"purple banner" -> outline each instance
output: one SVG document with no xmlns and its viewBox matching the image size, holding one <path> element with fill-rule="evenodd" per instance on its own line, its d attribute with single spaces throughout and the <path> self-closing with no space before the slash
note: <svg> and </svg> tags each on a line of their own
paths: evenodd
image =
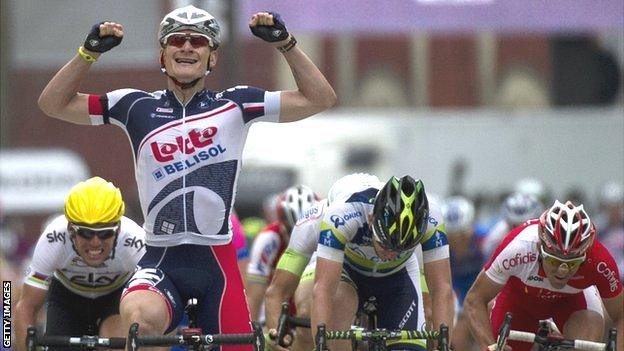
<svg viewBox="0 0 624 351">
<path fill-rule="evenodd" d="M 257 11 L 268 10 L 279 12 L 289 27 L 295 31 L 302 32 L 340 33 L 345 32 L 370 33 L 406 33 L 415 31 L 444 32 L 489 30 L 499 32 L 571 32 L 620 29 L 624 27 L 624 1 L 618 0 L 428 0 L 240 0 L 241 27 L 246 27 L 249 17 Z"/>
</svg>

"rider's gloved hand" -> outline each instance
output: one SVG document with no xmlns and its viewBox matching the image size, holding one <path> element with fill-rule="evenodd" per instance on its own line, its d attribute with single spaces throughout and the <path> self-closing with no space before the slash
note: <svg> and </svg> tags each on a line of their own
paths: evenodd
<svg viewBox="0 0 624 351">
<path fill-rule="evenodd" d="M 100 22 L 93 25 L 85 40 L 83 47 L 92 52 L 104 53 L 105 52 L 120 44 L 123 37 L 123 29 L 120 25 L 109 22 Z M 100 32 L 103 25 L 104 29 Z"/>
<path fill-rule="evenodd" d="M 253 15 L 249 25 L 251 32 L 256 36 L 270 43 L 286 40 L 289 36 L 287 29 L 279 14 L 274 12 L 261 12 Z"/>
</svg>

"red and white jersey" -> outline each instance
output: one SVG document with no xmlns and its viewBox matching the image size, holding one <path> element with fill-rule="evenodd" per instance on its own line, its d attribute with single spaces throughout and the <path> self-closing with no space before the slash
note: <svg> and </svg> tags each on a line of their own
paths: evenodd
<svg viewBox="0 0 624 351">
<path fill-rule="evenodd" d="M 280 226 L 278 222 L 273 222 L 266 226 L 255 238 L 251 250 L 250 261 L 247 267 L 247 278 L 251 281 L 264 284 L 268 284 L 271 278 L 280 257 L 286 248 L 288 241 L 284 240 L 280 232 Z"/>
<path fill-rule="evenodd" d="M 581 293 L 585 288 L 596 286 L 602 298 L 610 298 L 622 293 L 622 283 L 619 279 L 618 269 L 612 256 L 602 244 L 596 240 L 588 252 L 586 261 L 562 289 L 555 289 L 547 279 L 539 259 L 539 251 L 538 224 L 539 220 L 535 219 L 527 222 L 511 230 L 494 252 L 484 267 L 485 274 L 492 280 L 497 283 L 505 286 L 505 291 L 514 293 L 522 302 L 522 298 L 531 297 L 543 301 L 554 301 L 575 294 Z"/>
</svg>

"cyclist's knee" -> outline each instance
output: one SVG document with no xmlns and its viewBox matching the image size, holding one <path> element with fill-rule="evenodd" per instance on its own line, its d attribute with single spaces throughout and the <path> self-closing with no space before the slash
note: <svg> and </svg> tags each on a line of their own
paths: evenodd
<svg viewBox="0 0 624 351">
<path fill-rule="evenodd" d="M 115 314 L 108 317 L 101 322 L 98 335 L 102 337 L 126 337 L 128 333 L 128 330 L 124 329 L 120 314 Z"/>
<path fill-rule="evenodd" d="M 563 333 L 566 338 L 591 340 L 596 341 L 602 338 L 604 330 L 604 317 L 599 313 L 592 310 L 580 310 L 571 314 L 564 326 Z"/>
<path fill-rule="evenodd" d="M 151 291 L 135 291 L 123 297 L 120 304 L 120 313 L 124 326 L 128 327 L 133 323 L 139 323 L 139 334 L 161 335 L 165 332 L 170 322 L 169 310 L 167 303 L 163 297 L 156 293 Z"/>
</svg>

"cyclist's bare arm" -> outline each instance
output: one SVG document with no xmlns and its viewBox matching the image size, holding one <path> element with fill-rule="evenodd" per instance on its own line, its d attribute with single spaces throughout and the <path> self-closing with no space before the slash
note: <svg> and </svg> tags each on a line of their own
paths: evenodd
<svg viewBox="0 0 624 351">
<path fill-rule="evenodd" d="M 38 104 L 41 110 L 48 116 L 59 119 L 78 124 L 90 124 L 88 112 L 88 95 L 78 92 L 81 83 L 86 76 L 92 63 L 87 62 L 78 55 L 75 55 L 70 61 L 57 72 L 44 89 L 38 100 Z M 106 22 L 100 26 L 100 36 L 113 35 L 123 37 L 123 27 L 119 24 L 111 22 Z M 93 52 L 87 52 L 96 59 L 100 54 Z"/>
<path fill-rule="evenodd" d="M 281 312 L 281 306 L 282 302 L 286 301 L 292 297 L 298 285 L 300 277 L 286 270 L 280 269 L 276 269 L 271 283 L 266 291 L 265 302 L 265 315 L 266 325 L 268 329 L 273 329 L 277 328 L 278 319 Z"/>
<path fill-rule="evenodd" d="M 496 342 L 491 331 L 491 326 L 488 312 L 487 305 L 500 291 L 504 286 L 496 283 L 486 276 L 485 272 L 482 270 L 468 292 L 464 302 L 464 309 L 466 313 L 472 333 L 479 344 L 480 348 L 483 349 Z"/>
<path fill-rule="evenodd" d="M 246 293 L 248 301 L 251 316 L 252 320 L 257 321 L 259 320 L 262 302 L 264 298 L 267 287 L 267 284 L 247 279 L 246 288 Z"/>
<path fill-rule="evenodd" d="M 452 288 L 450 264 L 447 258 L 430 262 L 424 263 L 425 276 L 430 293 L 432 310 L 432 319 L 436 329 L 442 323 L 446 324 L 449 328 L 449 336 L 452 331 L 454 315 L 454 304 Z"/>
<path fill-rule="evenodd" d="M 337 101 L 336 95 L 332 87 L 320 71 L 302 50 L 295 46 L 292 50 L 283 54 L 291 69 L 293 76 L 299 90 L 281 91 L 280 122 L 290 122 L 300 120 L 328 109 L 335 105 Z"/>
<path fill-rule="evenodd" d="M 313 298 L 311 318 L 311 325 L 313 328 L 313 334 L 316 335 L 316 326 L 320 323 L 325 323 L 328 328 L 332 329 L 332 312 L 334 308 L 334 303 L 333 298 L 336 294 L 338 285 L 340 281 L 342 267 L 342 263 L 329 260 L 318 256 L 315 271 L 315 280 L 313 290 Z"/>
<path fill-rule="evenodd" d="M 624 350 L 624 292 L 620 292 L 617 296 L 611 298 L 607 298 L 603 299 L 604 306 L 617 329 L 617 350 Z"/>
<path fill-rule="evenodd" d="M 15 350 L 22 351 L 26 350 L 25 340 L 28 326 L 35 325 L 36 315 L 43 305 L 47 294 L 47 290 L 34 287 L 27 284 L 24 284 L 22 288 L 21 295 L 16 305 L 14 318 L 16 325 L 16 337 L 17 341 Z"/>
<path fill-rule="evenodd" d="M 325 77 L 305 53 L 296 44 L 293 48 L 283 54 L 292 72 L 298 90 L 282 91 L 281 96 L 280 122 L 290 122 L 302 119 L 330 108 L 336 104 L 337 98 L 333 89 Z M 253 15 L 249 23 L 250 28 L 259 25 L 273 25 L 273 16 L 266 12 L 260 12 Z M 290 36 L 282 41 L 271 43 L 277 48 L 288 44 L 292 36 Z"/>
</svg>

